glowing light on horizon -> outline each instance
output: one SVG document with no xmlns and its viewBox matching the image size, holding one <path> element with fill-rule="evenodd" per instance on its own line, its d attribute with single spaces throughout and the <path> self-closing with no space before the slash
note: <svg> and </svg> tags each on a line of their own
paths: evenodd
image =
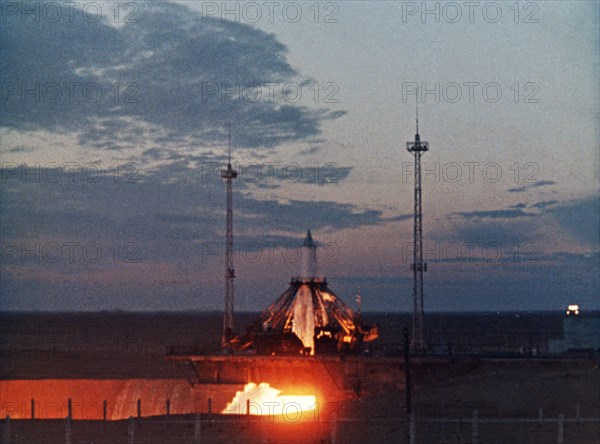
<svg viewBox="0 0 600 444">
<path fill-rule="evenodd" d="M 568 306 L 566 313 L 568 315 L 572 314 L 579 315 L 579 306 L 576 304 L 572 304 Z"/>
<path fill-rule="evenodd" d="M 251 382 L 246 384 L 243 391 L 237 391 L 235 396 L 222 412 L 224 414 L 248 414 L 248 401 L 249 403 L 249 415 L 296 415 L 300 412 L 309 411 L 314 411 L 316 407 L 316 397 L 313 395 L 281 395 L 281 391 L 270 386 L 270 384 L 264 382 L 258 384 Z"/>
</svg>

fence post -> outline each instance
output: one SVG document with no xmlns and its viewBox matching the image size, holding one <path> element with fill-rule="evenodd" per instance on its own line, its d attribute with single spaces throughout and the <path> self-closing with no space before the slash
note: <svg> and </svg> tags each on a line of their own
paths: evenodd
<svg viewBox="0 0 600 444">
<path fill-rule="evenodd" d="M 68 398 L 68 418 L 71 419 L 72 419 L 72 399 L 70 398 Z"/>
<path fill-rule="evenodd" d="M 107 402 L 105 399 L 103 402 L 103 421 L 106 422 L 107 420 Z"/>
<path fill-rule="evenodd" d="M 195 417 L 194 439 L 194 444 L 200 444 L 201 442 L 201 418 L 200 414 L 196 414 Z"/>
<path fill-rule="evenodd" d="M 539 407 L 538 418 L 538 427 L 541 427 L 543 423 L 543 407 Z"/>
<path fill-rule="evenodd" d="M 4 425 L 2 437 L 3 439 L 3 443 L 8 444 L 10 444 L 11 433 L 10 432 L 10 427 L 11 419 L 9 415 L 7 415 L 5 419 L 5 423 Z"/>
<path fill-rule="evenodd" d="M 472 444 L 478 444 L 478 411 L 474 409 L 472 419 Z"/>
<path fill-rule="evenodd" d="M 167 399 L 166 402 L 166 414 L 168 420 L 170 416 L 170 399 Z"/>
<path fill-rule="evenodd" d="M 31 419 L 34 420 L 35 418 L 35 403 L 34 399 L 31 399 Z"/>
<path fill-rule="evenodd" d="M 141 399 L 138 399 L 137 402 L 137 416 L 138 420 L 141 419 Z"/>
<path fill-rule="evenodd" d="M 71 418 L 72 417 L 68 416 L 67 417 L 65 420 L 65 444 L 71 444 Z"/>
<path fill-rule="evenodd" d="M 249 416 L 250 414 L 250 399 L 247 399 L 246 402 L 246 415 Z"/>
<path fill-rule="evenodd" d="M 134 420 L 133 416 L 130 416 L 129 418 L 128 431 L 128 444 L 134 444 L 134 429 L 135 431 L 134 424 Z"/>
<path fill-rule="evenodd" d="M 416 425 L 415 416 L 414 412 L 411 412 L 410 416 L 409 427 L 409 443 L 411 444 L 415 444 L 416 442 Z"/>
<path fill-rule="evenodd" d="M 564 444 L 564 415 L 560 414 L 558 418 L 558 444 Z"/>
</svg>

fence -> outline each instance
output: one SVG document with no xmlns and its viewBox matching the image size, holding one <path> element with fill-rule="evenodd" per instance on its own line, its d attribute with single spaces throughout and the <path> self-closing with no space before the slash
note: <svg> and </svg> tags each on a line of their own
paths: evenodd
<svg viewBox="0 0 600 444">
<path fill-rule="evenodd" d="M 335 444 L 342 443 L 367 442 L 423 444 L 463 443 L 467 444 L 526 442 L 567 444 L 600 442 L 600 418 L 566 418 L 562 415 L 552 418 L 546 418 L 541 415 L 536 418 L 481 418 L 475 410 L 470 418 L 419 418 L 413 414 L 409 420 L 398 418 L 365 418 L 331 417 L 325 420 L 283 421 L 275 417 L 247 415 L 222 415 L 200 414 L 182 416 L 140 417 L 119 421 L 72 420 L 68 417 L 61 420 L 15 420 L 8 417 L 1 421 L 1 442 L 5 444 L 36 443 L 55 444 L 71 444 L 86 442 L 120 444 L 188 443 L 193 444 L 220 442 L 262 442 L 269 443 L 296 442 L 323 442 Z"/>
</svg>

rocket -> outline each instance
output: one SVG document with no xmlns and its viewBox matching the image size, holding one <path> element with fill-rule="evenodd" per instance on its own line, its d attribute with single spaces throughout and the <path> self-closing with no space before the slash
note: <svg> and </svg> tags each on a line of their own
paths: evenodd
<svg viewBox="0 0 600 444">
<path fill-rule="evenodd" d="M 311 279 L 317 277 L 317 249 L 316 245 L 313 240 L 310 230 L 308 230 L 301 249 L 301 264 L 302 262 L 301 276 L 300 277 L 304 279 Z"/>
</svg>

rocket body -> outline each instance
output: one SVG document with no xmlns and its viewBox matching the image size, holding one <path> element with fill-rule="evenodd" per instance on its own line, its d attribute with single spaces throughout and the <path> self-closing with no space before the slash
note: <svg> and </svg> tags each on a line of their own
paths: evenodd
<svg viewBox="0 0 600 444">
<path fill-rule="evenodd" d="M 317 250 L 316 245 L 313 240 L 310 230 L 308 230 L 307 234 L 302 246 L 301 253 L 301 261 L 302 265 L 301 270 L 301 278 L 308 279 L 317 277 L 318 272 L 317 267 Z"/>
</svg>

